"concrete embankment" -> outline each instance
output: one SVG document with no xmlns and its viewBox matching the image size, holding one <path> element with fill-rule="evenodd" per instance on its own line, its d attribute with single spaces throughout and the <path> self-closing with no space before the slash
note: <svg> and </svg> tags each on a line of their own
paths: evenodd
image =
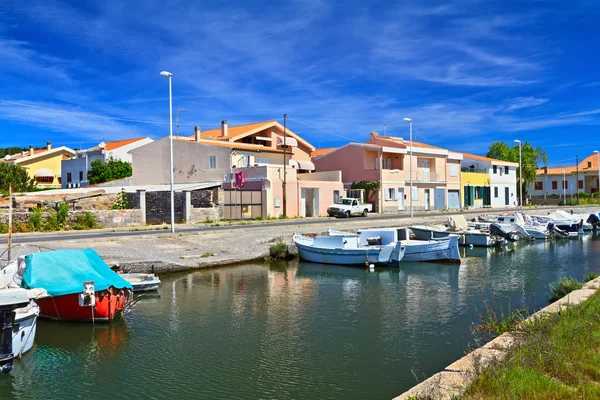
<svg viewBox="0 0 600 400">
<path fill-rule="evenodd" d="M 520 342 L 518 333 L 505 333 L 453 363 L 423 382 L 397 397 L 393 400 L 419 399 L 440 400 L 458 399 L 471 384 L 480 372 L 491 366 L 496 362 L 503 360 L 515 346 L 519 346 Z M 600 277 L 585 283 L 582 288 L 574 291 L 530 316 L 527 320 L 542 318 L 559 312 L 567 308 L 581 304 L 595 294 L 600 288 Z"/>
</svg>

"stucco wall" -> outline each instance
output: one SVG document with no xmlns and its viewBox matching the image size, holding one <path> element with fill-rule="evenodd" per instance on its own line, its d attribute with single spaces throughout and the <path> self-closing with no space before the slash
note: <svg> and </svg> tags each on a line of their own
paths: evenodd
<svg viewBox="0 0 600 400">
<path fill-rule="evenodd" d="M 58 152 L 48 155 L 36 156 L 36 158 L 30 161 L 27 159 L 17 164 L 18 165 L 26 170 L 30 178 L 35 178 L 35 173 L 42 168 L 49 168 L 54 174 L 54 178 L 52 183 L 38 183 L 38 186 L 43 187 L 58 187 L 60 186 L 58 177 L 61 177 L 61 163 L 63 156 L 71 154 L 64 152 Z"/>
<path fill-rule="evenodd" d="M 314 158 L 313 161 L 317 172 L 322 171 L 334 171 L 338 170 L 342 171 L 342 181 L 349 183 L 361 181 L 375 181 L 380 180 L 380 176 L 379 169 L 371 169 L 365 170 L 364 166 L 365 154 L 365 148 L 358 146 L 347 146 L 321 157 Z M 371 165 L 369 168 L 373 168 Z"/>
</svg>

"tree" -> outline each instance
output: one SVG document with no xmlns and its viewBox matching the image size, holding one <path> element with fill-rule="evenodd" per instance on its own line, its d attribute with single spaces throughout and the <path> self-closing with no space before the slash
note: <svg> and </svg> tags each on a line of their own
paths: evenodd
<svg viewBox="0 0 600 400">
<path fill-rule="evenodd" d="M 521 152 L 522 178 L 523 192 L 526 193 L 526 188 L 529 183 L 535 182 L 537 170 L 540 166 L 547 164 L 547 154 L 540 146 L 534 147 L 528 142 L 526 142 L 522 145 Z M 491 144 L 486 155 L 488 157 L 511 162 L 519 163 L 519 143 L 515 144 L 515 146 L 509 147 L 505 142 L 495 142 Z M 517 167 L 517 177 L 519 177 L 520 170 Z"/>
<path fill-rule="evenodd" d="M 0 163 L 0 192 L 4 193 L 8 193 L 11 184 L 14 192 L 25 192 L 34 190 L 36 185 L 36 180 L 29 177 L 26 170 L 17 165 L 5 163 Z"/>
<path fill-rule="evenodd" d="M 91 163 L 92 168 L 88 175 L 89 184 L 95 184 L 124 178 L 132 176 L 132 168 L 131 163 L 120 160 L 116 160 L 111 157 L 105 164 L 100 160 L 96 160 Z"/>
</svg>

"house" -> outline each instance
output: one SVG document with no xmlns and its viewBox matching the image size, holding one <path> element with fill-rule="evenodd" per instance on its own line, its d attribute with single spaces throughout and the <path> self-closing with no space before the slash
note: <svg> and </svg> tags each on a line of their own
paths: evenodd
<svg viewBox="0 0 600 400">
<path fill-rule="evenodd" d="M 508 206 L 513 207 L 518 204 L 517 194 L 517 168 L 520 164 L 467 153 L 463 153 L 463 159 L 461 163 L 461 183 L 463 190 L 463 203 L 465 207 L 472 207 L 476 208 L 487 207 L 504 207 Z"/>
<path fill-rule="evenodd" d="M 117 141 L 107 142 L 103 142 L 89 149 L 77 151 L 77 154 L 73 157 L 62 161 L 62 188 L 69 188 L 84 187 L 89 185 L 88 176 L 88 172 L 92 169 L 91 164 L 94 160 L 99 160 L 104 163 L 110 159 L 120 160 L 127 162 L 131 162 L 131 157 L 129 151 L 152 142 L 153 140 L 148 137 L 142 137 Z"/>
<path fill-rule="evenodd" d="M 598 193 L 599 183 L 598 167 L 599 163 L 599 154 L 593 154 L 588 156 L 576 165 L 562 166 L 551 168 L 545 167 L 537 170 L 535 183 L 528 186 L 527 193 L 533 196 L 540 197 L 553 196 L 562 198 L 569 195 L 579 192 L 594 193 Z"/>
<path fill-rule="evenodd" d="M 224 215 L 230 219 L 279 217 L 285 213 L 289 217 L 326 215 L 326 209 L 343 190 L 340 171 L 314 173 L 315 168 L 310 158 L 310 153 L 315 150 L 312 145 L 295 133 L 285 128 L 276 121 L 268 121 L 230 127 L 226 121 L 222 121 L 221 128 L 202 132 L 197 126 L 193 136 L 175 136 L 173 142 L 174 183 L 221 181 L 225 192 Z M 133 168 L 133 185 L 165 184 L 170 182 L 169 169 L 170 161 L 169 138 L 166 137 L 131 151 Z"/>
<path fill-rule="evenodd" d="M 411 195 L 413 200 L 413 209 L 422 210 L 456 208 L 460 208 L 460 163 L 462 155 L 445 149 L 418 142 L 412 142 L 412 180 L 410 175 L 411 143 L 399 137 L 381 136 L 376 132 L 372 132 L 368 141 L 364 143 L 349 143 L 339 148 L 313 152 L 313 161 L 317 171 L 326 171 L 341 170 L 345 187 L 349 189 L 353 182 L 368 181 L 380 181 L 379 199 L 370 199 L 378 210 L 389 211 L 405 210 L 409 207 Z M 409 192 L 412 181 L 412 193 Z"/>
<path fill-rule="evenodd" d="M 75 155 L 75 151 L 64 146 L 56 148 L 52 148 L 51 142 L 47 142 L 46 148 L 35 150 L 31 145 L 28 152 L 27 150 L 17 154 L 5 156 L 2 161 L 19 166 L 25 169 L 30 177 L 35 179 L 39 187 L 60 187 L 61 183 L 61 162 L 65 159 Z"/>
</svg>

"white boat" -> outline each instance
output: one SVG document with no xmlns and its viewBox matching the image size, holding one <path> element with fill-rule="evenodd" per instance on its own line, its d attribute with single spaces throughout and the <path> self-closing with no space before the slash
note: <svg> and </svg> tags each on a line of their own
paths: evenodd
<svg viewBox="0 0 600 400">
<path fill-rule="evenodd" d="M 398 228 L 363 229 L 357 231 L 362 243 L 366 242 L 367 238 L 375 236 L 381 237 L 383 246 L 390 243 L 401 243 L 405 248 L 403 261 L 419 262 L 426 261 L 459 262 L 461 259 L 458 245 L 459 235 L 451 234 L 444 238 L 432 238 L 428 240 L 416 240 L 410 239 L 408 228 Z"/>
<path fill-rule="evenodd" d="M 398 266 L 404 255 L 404 247 L 399 243 L 395 242 L 384 245 L 381 244 L 381 238 L 375 237 L 370 238 L 363 245 L 358 234 L 354 234 L 336 231 L 330 231 L 330 235 L 326 236 L 322 236 L 310 237 L 298 234 L 293 234 L 293 240 L 298 250 L 299 256 L 306 261 L 329 264 L 342 265 L 368 265 L 373 264 L 394 266 Z"/>
<path fill-rule="evenodd" d="M 459 235 L 459 245 L 464 246 L 490 247 L 506 243 L 506 238 L 490 234 L 489 230 L 485 231 L 477 229 L 470 229 L 465 218 L 461 215 L 448 217 L 448 226 L 426 226 L 422 225 L 409 227 L 418 240 L 428 240 L 432 238 L 439 238 L 446 237 L 452 234 Z"/>
<path fill-rule="evenodd" d="M 132 285 L 134 293 L 139 292 L 153 291 L 158 290 L 161 282 L 159 278 L 155 274 L 137 273 L 125 273 L 119 275 Z"/>
<path fill-rule="evenodd" d="M 20 357 L 33 348 L 37 324 L 37 318 L 40 314 L 40 310 L 34 299 L 47 295 L 44 289 L 35 289 L 27 290 L 20 287 L 20 277 L 24 270 L 24 255 L 17 255 L 17 259 L 9 259 L 7 250 L 0 256 L 0 331 L 1 343 L 10 347 L 0 349 L 0 373 L 7 373 L 11 371 L 13 366 L 13 359 Z M 10 326 L 10 330 L 1 330 L 4 326 Z M 7 339 L 7 335 L 12 335 L 12 340 Z"/>
</svg>

